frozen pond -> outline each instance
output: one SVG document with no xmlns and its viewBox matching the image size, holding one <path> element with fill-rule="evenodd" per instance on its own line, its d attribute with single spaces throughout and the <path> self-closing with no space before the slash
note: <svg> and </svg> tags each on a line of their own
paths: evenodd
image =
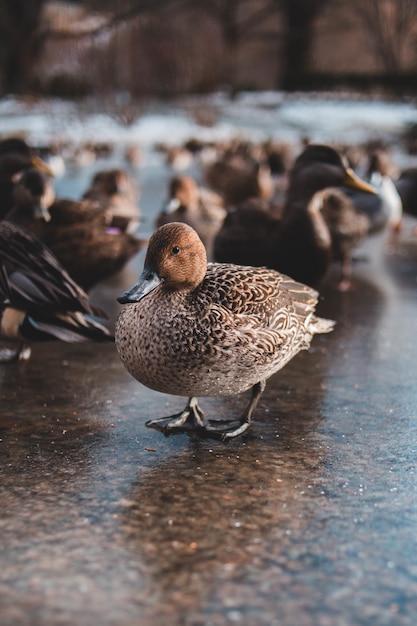
<svg viewBox="0 0 417 626">
<path fill-rule="evenodd" d="M 237 624 L 248 626 L 415 626 L 417 611 L 417 396 L 416 373 L 417 331 L 417 242 L 410 233 L 415 222 L 409 218 L 397 243 L 383 235 L 368 241 L 359 252 L 354 271 L 354 289 L 346 294 L 333 291 L 330 280 L 323 286 L 319 314 L 338 320 L 333 334 L 315 337 L 311 351 L 302 353 L 268 382 L 249 435 L 226 444 L 183 434 L 167 437 L 144 426 L 146 420 L 183 409 L 184 400 L 152 392 L 133 380 L 123 368 L 113 345 L 35 345 L 31 361 L 0 368 L 0 538 L 2 561 L 0 576 L 0 621 L 2 626 L 96 624 L 107 626 L 214 626 Z M 144 221 L 139 233 L 148 234 L 165 195 L 170 169 L 150 147 L 161 138 L 155 118 L 153 130 L 148 127 L 148 158 L 138 172 Z M 346 105 L 340 116 L 346 134 L 350 125 L 391 138 L 417 116 L 414 106 L 373 103 L 375 128 L 361 113 L 371 104 L 358 102 L 355 106 Z M 267 118 L 285 114 L 286 103 L 280 97 L 264 94 L 262 119 L 255 120 L 249 96 L 233 114 L 229 105 L 219 123 L 221 133 L 228 123 L 265 132 Z M 142 252 L 119 276 L 98 286 L 91 296 L 115 318 L 119 308 L 114 298 L 134 280 L 143 262 Z M 24 124 L 34 140 L 50 132 L 44 115 L 27 116 L 0 106 L 0 131 Z M 79 172 L 69 170 L 57 183 L 58 192 L 79 196 L 93 171 L 108 164 L 105 160 Z M 206 413 L 237 417 L 247 398 L 202 400 Z M 190 132 L 188 116 L 181 116 L 187 129 L 158 111 L 166 138 Z M 301 103 L 287 114 L 287 130 L 302 136 Z M 315 140 L 330 141 L 317 114 L 317 127 L 309 128 Z M 337 106 L 327 103 L 328 131 L 337 121 Z M 51 125 L 56 133 L 58 114 Z M 117 131 L 109 122 L 109 134 Z"/>
</svg>

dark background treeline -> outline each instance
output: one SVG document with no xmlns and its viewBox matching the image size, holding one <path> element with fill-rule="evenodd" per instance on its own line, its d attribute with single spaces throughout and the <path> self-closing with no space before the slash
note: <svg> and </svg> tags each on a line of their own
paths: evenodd
<svg viewBox="0 0 417 626">
<path fill-rule="evenodd" d="M 187 93 L 203 93 L 220 89 L 235 93 L 241 90 L 279 89 L 283 90 L 352 88 L 370 93 L 413 94 L 417 93 L 417 0 L 82 0 L 70 2 L 42 0 L 0 0 L 0 95 L 11 93 L 36 93 L 72 97 L 90 94 L 125 93 L 137 96 L 169 96 Z"/>
</svg>

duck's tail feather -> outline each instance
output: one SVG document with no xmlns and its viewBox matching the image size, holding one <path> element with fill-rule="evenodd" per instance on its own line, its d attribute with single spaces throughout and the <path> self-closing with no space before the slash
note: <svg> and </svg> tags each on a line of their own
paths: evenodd
<svg viewBox="0 0 417 626">
<path fill-rule="evenodd" d="M 308 328 L 313 334 L 320 333 L 327 333 L 332 331 L 336 323 L 334 320 L 329 320 L 329 319 L 312 316 L 308 324 Z"/>
<path fill-rule="evenodd" d="M 114 337 L 110 331 L 93 317 L 87 314 L 83 314 L 79 312 L 71 312 L 64 314 L 55 316 L 48 319 L 40 320 L 27 315 L 23 323 L 20 328 L 20 332 L 27 340 L 38 341 L 59 340 L 71 343 L 87 341 L 114 341 Z"/>
</svg>

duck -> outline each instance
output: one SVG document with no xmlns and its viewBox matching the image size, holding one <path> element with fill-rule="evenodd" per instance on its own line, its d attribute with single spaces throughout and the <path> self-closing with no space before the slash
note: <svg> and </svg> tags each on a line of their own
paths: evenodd
<svg viewBox="0 0 417 626">
<path fill-rule="evenodd" d="M 16 223 L 33 232 L 41 238 L 48 235 L 46 225 L 51 222 L 50 227 L 53 232 L 59 227 L 74 227 L 86 228 L 93 225 L 106 227 L 111 224 L 111 214 L 107 212 L 103 203 L 99 201 L 82 201 L 57 198 L 51 179 L 42 172 L 32 168 L 23 173 L 16 184 L 13 194 L 13 206 L 6 217 L 9 221 Z"/>
<path fill-rule="evenodd" d="M 217 193 L 205 187 L 199 186 L 191 176 L 173 176 L 169 182 L 168 201 L 156 219 L 156 227 L 171 222 L 184 222 L 193 227 L 198 233 L 206 248 L 209 259 L 212 258 L 213 241 L 226 216 L 223 198 Z"/>
<path fill-rule="evenodd" d="M 36 145 L 36 152 L 43 161 L 47 164 L 51 171 L 54 178 L 57 179 L 64 176 L 66 169 L 65 160 L 62 153 L 64 148 L 63 142 L 56 140 L 45 144 L 40 145 Z"/>
<path fill-rule="evenodd" d="M 136 183 L 126 170 L 119 168 L 111 168 L 113 169 L 99 170 L 94 176 L 89 187 L 83 195 L 83 199 L 99 200 L 106 204 L 106 209 L 111 215 L 111 227 L 127 233 L 135 233 L 139 226 L 140 222 L 140 210 L 138 202 L 139 194 L 139 189 Z"/>
<path fill-rule="evenodd" d="M 386 150 L 382 149 L 376 149 L 369 155 L 368 178 L 369 182 L 376 188 L 377 195 L 380 200 L 380 214 L 386 218 L 386 225 L 395 233 L 400 231 L 402 227 L 402 222 L 403 206 L 401 197 L 396 187 L 395 183 L 398 173 L 391 161 Z"/>
<path fill-rule="evenodd" d="M 272 244 L 278 236 L 281 226 L 281 217 L 278 209 L 276 212 L 268 201 L 257 198 L 252 198 L 234 206 L 228 207 L 226 216 L 213 242 L 213 256 L 215 261 L 225 263 L 232 263 L 255 266 L 268 266 L 270 262 Z"/>
<path fill-rule="evenodd" d="M 307 201 L 317 191 L 330 187 L 341 187 L 348 189 L 359 190 L 371 195 L 375 195 L 375 189 L 366 181 L 359 177 L 345 161 L 339 151 L 327 144 L 311 144 L 307 145 L 296 159 L 289 173 L 289 184 L 285 204 L 284 213 L 292 213 L 294 204 Z"/>
<path fill-rule="evenodd" d="M 313 239 L 306 225 L 301 228 L 297 224 L 306 224 L 305 208 L 315 206 L 316 215 L 320 215 L 330 236 L 325 239 L 330 241 L 330 264 L 333 260 L 342 261 L 342 276 L 337 289 L 344 290 L 349 289 L 351 272 L 351 255 L 354 248 L 363 238 L 371 233 L 373 224 L 370 216 L 364 216 L 350 197 L 349 191 L 374 198 L 377 192 L 371 184 L 357 175 L 344 160 L 340 152 L 331 146 L 323 144 L 309 144 L 302 152 L 296 160 L 289 176 L 289 186 L 283 212 L 283 230 L 288 230 L 291 223 L 295 246 L 291 242 L 291 237 L 284 238 L 284 247 L 279 250 L 281 257 L 280 264 L 284 261 L 289 264 L 296 263 L 302 256 L 302 250 L 309 246 L 312 251 L 312 259 L 323 258 L 316 255 L 320 250 L 321 237 L 317 225 Z M 305 255 L 302 267 L 299 263 L 299 271 L 307 267 L 308 261 Z M 322 278 L 327 273 L 327 269 L 322 274 Z M 281 271 L 286 271 L 285 265 Z"/>
<path fill-rule="evenodd" d="M 265 154 L 272 176 L 285 176 L 289 169 L 292 158 L 293 147 L 289 143 L 277 140 L 273 140 L 269 138 L 263 143 L 262 147 Z"/>
<path fill-rule="evenodd" d="M 274 209 L 271 202 L 262 204 L 257 200 L 253 200 L 243 210 L 238 206 L 234 214 L 230 211 L 214 242 L 214 260 L 220 262 L 248 263 L 249 258 L 252 265 L 265 265 L 310 286 L 317 286 L 325 277 L 332 262 L 332 236 L 322 210 L 328 199 L 324 191 L 330 187 L 338 186 L 343 183 L 375 193 L 372 187 L 353 173 L 344 163 L 339 153 L 328 145 L 310 144 L 299 155 L 289 173 L 287 193 L 281 209 Z"/>
<path fill-rule="evenodd" d="M 105 313 L 91 305 L 87 295 L 71 277 L 48 248 L 32 233 L 4 219 L 0 224 L 0 338 L 17 342 L 18 346 L 17 350 L 6 350 L 2 355 L 3 361 L 17 360 L 28 360 L 31 355 L 30 342 L 57 340 L 68 342 L 99 341 L 115 341 L 111 331 L 96 318 L 105 318 Z"/>
<path fill-rule="evenodd" d="M 395 185 L 401 199 L 404 213 L 413 217 L 417 217 L 417 167 L 410 167 L 403 169 L 398 177 L 395 181 Z M 414 231 L 417 235 L 417 226 Z"/>
<path fill-rule="evenodd" d="M 124 159 L 128 166 L 133 170 L 138 170 L 143 164 L 145 160 L 145 153 L 142 146 L 135 142 L 136 143 L 129 143 L 125 146 L 124 153 Z"/>
<path fill-rule="evenodd" d="M 367 155 L 368 163 L 365 178 L 374 190 L 374 193 L 370 193 L 365 189 L 356 188 L 343 184 L 340 189 L 353 201 L 357 212 L 367 217 L 369 222 L 368 235 L 379 234 L 389 227 L 393 232 L 401 230 L 402 210 L 402 202 L 390 172 L 391 167 L 385 149 L 374 149 Z"/>
<path fill-rule="evenodd" d="M 321 204 L 321 214 L 329 230 L 331 240 L 332 260 L 340 264 L 341 274 L 336 286 L 339 291 L 349 291 L 352 286 L 352 253 L 368 236 L 370 225 L 370 221 L 367 215 L 358 213 L 352 199 L 338 188 L 326 188 L 317 199 Z"/>
<path fill-rule="evenodd" d="M 131 234 L 112 227 L 112 213 L 102 201 L 89 199 L 75 200 L 63 198 L 56 198 L 51 186 L 51 180 L 40 171 L 33 169 L 25 171 L 16 187 L 14 195 L 15 204 L 6 217 L 10 221 L 34 232 L 52 251 L 72 277 L 84 290 L 89 291 L 97 284 L 119 272 L 148 242 Z"/>
<path fill-rule="evenodd" d="M 265 159 L 261 159 L 251 153 L 249 149 L 245 150 L 241 145 L 225 151 L 216 161 L 207 166 L 205 174 L 207 185 L 222 195 L 227 206 L 235 205 L 254 197 L 266 200 L 273 198 L 275 187 L 270 168 Z"/>
<path fill-rule="evenodd" d="M 166 152 L 166 163 L 172 170 L 177 171 L 184 171 L 189 170 L 192 166 L 194 159 L 193 154 L 184 146 L 169 146 Z"/>
<path fill-rule="evenodd" d="M 162 142 L 155 143 L 155 149 L 164 156 L 166 164 L 170 169 L 177 172 L 189 170 L 193 166 L 194 157 L 191 151 L 187 147 L 180 145 L 172 145 Z"/>
<path fill-rule="evenodd" d="M 49 222 L 51 218 L 49 210 L 56 198 L 55 190 L 50 176 L 43 172 L 35 168 L 29 168 L 19 176 L 14 187 L 12 199 L 12 207 L 6 215 L 7 220 L 19 222 L 24 227 L 35 232 L 39 237 L 42 221 Z"/>
<path fill-rule="evenodd" d="M 115 332 L 116 347 L 123 365 L 134 378 L 151 389 L 168 394 L 189 396 L 185 410 L 176 415 L 150 420 L 145 425 L 169 433 L 190 425 L 203 434 L 227 440 L 243 434 L 251 427 L 252 417 L 269 377 L 279 370 L 301 350 L 308 349 L 315 334 L 331 332 L 335 322 L 314 315 L 319 296 L 315 290 L 271 269 L 231 264 L 207 263 L 205 247 L 195 230 L 187 224 L 175 222 L 161 226 L 153 233 L 149 241 L 143 271 L 138 281 L 117 299 L 123 307 L 116 321 Z M 239 394 L 251 388 L 251 399 L 241 418 L 235 423 L 206 420 L 198 402 L 198 396 L 213 397 Z"/>
<path fill-rule="evenodd" d="M 46 162 L 42 160 L 28 144 L 22 139 L 18 137 L 10 137 L 0 141 L 0 195 L 1 199 L 0 212 L 0 219 L 3 219 L 13 206 L 13 196 L 15 185 L 24 171 L 29 169 L 36 168 L 49 176 L 53 176 L 53 172 Z"/>
<path fill-rule="evenodd" d="M 309 201 L 306 207 L 284 220 L 282 210 L 268 202 L 255 198 L 228 209 L 228 214 L 214 241 L 214 260 L 218 262 L 227 262 L 247 265 L 266 266 L 289 275 L 296 280 L 312 286 L 318 285 L 327 272 L 331 262 L 331 234 L 321 212 L 323 204 L 321 197 L 323 191 L 318 191 Z"/>
</svg>

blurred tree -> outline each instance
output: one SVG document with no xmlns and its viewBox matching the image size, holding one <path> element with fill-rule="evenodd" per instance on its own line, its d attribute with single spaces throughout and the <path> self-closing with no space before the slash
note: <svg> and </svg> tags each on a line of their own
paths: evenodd
<svg viewBox="0 0 417 626">
<path fill-rule="evenodd" d="M 225 65 L 227 81 L 233 88 L 236 84 L 237 60 L 240 45 L 250 39 L 265 40 L 275 40 L 276 46 L 276 52 L 280 61 L 278 65 L 280 69 L 276 87 L 292 88 L 298 86 L 309 70 L 311 47 L 314 35 L 314 23 L 327 4 L 331 0 L 190 0 L 194 5 L 198 4 L 210 17 L 219 23 L 226 48 L 226 57 L 229 61 Z M 280 31 L 270 29 L 271 17 L 278 14 L 282 16 L 285 27 L 284 37 Z"/>
<path fill-rule="evenodd" d="M 261 39 L 270 37 L 272 33 L 258 28 L 266 25 L 272 15 L 276 13 L 277 8 L 275 0 L 189 0 L 193 5 L 197 6 L 219 25 L 222 35 L 223 42 L 225 46 L 224 81 L 230 88 L 233 93 L 238 84 L 237 75 L 239 49 L 241 44 L 249 39 Z M 279 33 L 273 32 L 272 36 L 277 38 Z"/>
<path fill-rule="evenodd" d="M 70 38 L 75 39 L 85 37 L 97 36 L 104 32 L 114 28 L 119 24 L 123 24 L 132 20 L 141 15 L 148 14 L 156 14 L 165 7 L 173 4 L 182 5 L 186 4 L 188 0 L 83 0 L 73 0 L 73 4 L 82 5 L 106 17 L 103 23 L 96 27 L 89 30 L 75 31 L 70 28 L 68 31 L 62 30 L 58 32 L 51 31 L 46 35 L 49 37 L 55 37 L 61 39 Z"/>
<path fill-rule="evenodd" d="M 44 36 L 39 27 L 41 13 L 45 0 L 0 0 L 0 92 L 5 93 L 13 93 L 23 91 L 30 83 L 31 71 L 34 64 L 39 57 L 43 44 Z"/>
<path fill-rule="evenodd" d="M 92 9 L 98 4 L 103 12 L 108 7 L 106 22 L 92 33 L 100 36 L 104 29 L 108 35 L 108 43 L 105 52 L 101 49 L 91 50 L 89 56 L 99 68 L 108 67 L 95 72 L 102 75 L 94 81 L 101 89 L 107 82 L 106 91 L 119 90 L 129 92 L 137 96 L 153 94 L 164 95 L 187 92 L 200 87 L 204 87 L 204 83 L 214 85 L 212 80 L 207 81 L 206 67 L 210 66 L 210 60 L 214 53 L 218 55 L 217 48 L 210 48 L 206 43 L 212 39 L 206 23 L 201 25 L 201 14 L 197 5 L 191 0 L 121 0 L 117 3 L 105 1 L 99 3 L 95 0 L 84 0 Z M 217 71 L 221 64 L 218 60 L 215 67 Z M 199 29 L 194 28 L 196 23 L 200 23 Z"/>
<path fill-rule="evenodd" d="M 62 6 L 75 5 L 86 8 L 85 15 L 93 19 L 62 20 L 59 26 L 51 19 L 45 17 L 50 8 L 50 0 L 0 0 L 0 94 L 24 92 L 33 86 L 36 67 L 46 42 L 51 42 L 50 51 L 60 46 L 62 58 L 71 60 L 71 50 L 78 52 L 77 61 L 81 58 L 79 51 L 88 49 L 92 63 L 81 67 L 87 86 L 138 93 L 176 93 L 198 89 L 212 89 L 227 85 L 232 93 L 244 84 L 262 84 L 262 80 L 244 83 L 247 76 L 259 76 L 259 69 L 271 77 L 278 66 L 276 87 L 287 89 L 302 88 L 306 77 L 311 69 L 311 51 L 317 21 L 331 0 L 61 0 Z M 362 19 L 374 50 L 388 73 L 402 71 L 413 47 L 417 17 L 417 0 L 333 0 L 331 7 L 349 7 Z M 69 43 L 64 52 L 61 45 L 52 42 L 66 39 Z M 98 78 L 95 63 L 106 76 Z M 60 3 L 55 0 L 53 4 L 60 12 Z M 250 42 L 256 42 L 253 56 Z M 47 67 L 52 76 L 53 64 Z"/>
<path fill-rule="evenodd" d="M 11 93 L 19 93 L 32 87 L 33 70 L 42 52 L 45 42 L 49 39 L 74 39 L 97 35 L 146 12 L 156 13 L 161 7 L 174 3 L 181 4 L 184 0 L 67 0 L 63 4 L 74 4 L 83 5 L 105 14 L 107 19 L 99 26 L 91 30 L 75 31 L 70 28 L 66 31 L 62 29 L 58 32 L 49 29 L 42 21 L 42 12 L 49 0 L 0 0 L 0 94 Z"/>
<path fill-rule="evenodd" d="M 300 88 L 303 79 L 310 69 L 311 55 L 311 49 L 314 33 L 314 24 L 316 20 L 325 7 L 329 0 L 275 0 L 276 4 L 283 14 L 286 26 L 286 34 L 284 40 L 282 83 L 284 89 Z"/>
<path fill-rule="evenodd" d="M 86 54 L 86 64 L 94 68 L 94 85 L 101 91 L 112 92 L 116 91 L 129 93 L 135 96 L 162 95 L 167 96 L 194 91 L 215 89 L 218 84 L 217 80 L 224 56 L 217 45 L 209 47 L 206 42 L 218 40 L 218 34 L 214 24 L 205 21 L 197 30 L 194 25 L 201 22 L 201 13 L 192 7 L 188 10 L 176 11 L 177 7 L 173 4 L 162 8 L 156 13 L 147 13 L 137 19 L 132 19 L 112 29 L 104 50 L 100 47 L 92 47 Z"/>
<path fill-rule="evenodd" d="M 407 49 L 416 36 L 417 0 L 349 0 L 351 7 L 362 20 L 367 31 L 377 59 L 381 61 L 386 72 L 394 74 L 404 70 L 405 54 Z"/>
</svg>

